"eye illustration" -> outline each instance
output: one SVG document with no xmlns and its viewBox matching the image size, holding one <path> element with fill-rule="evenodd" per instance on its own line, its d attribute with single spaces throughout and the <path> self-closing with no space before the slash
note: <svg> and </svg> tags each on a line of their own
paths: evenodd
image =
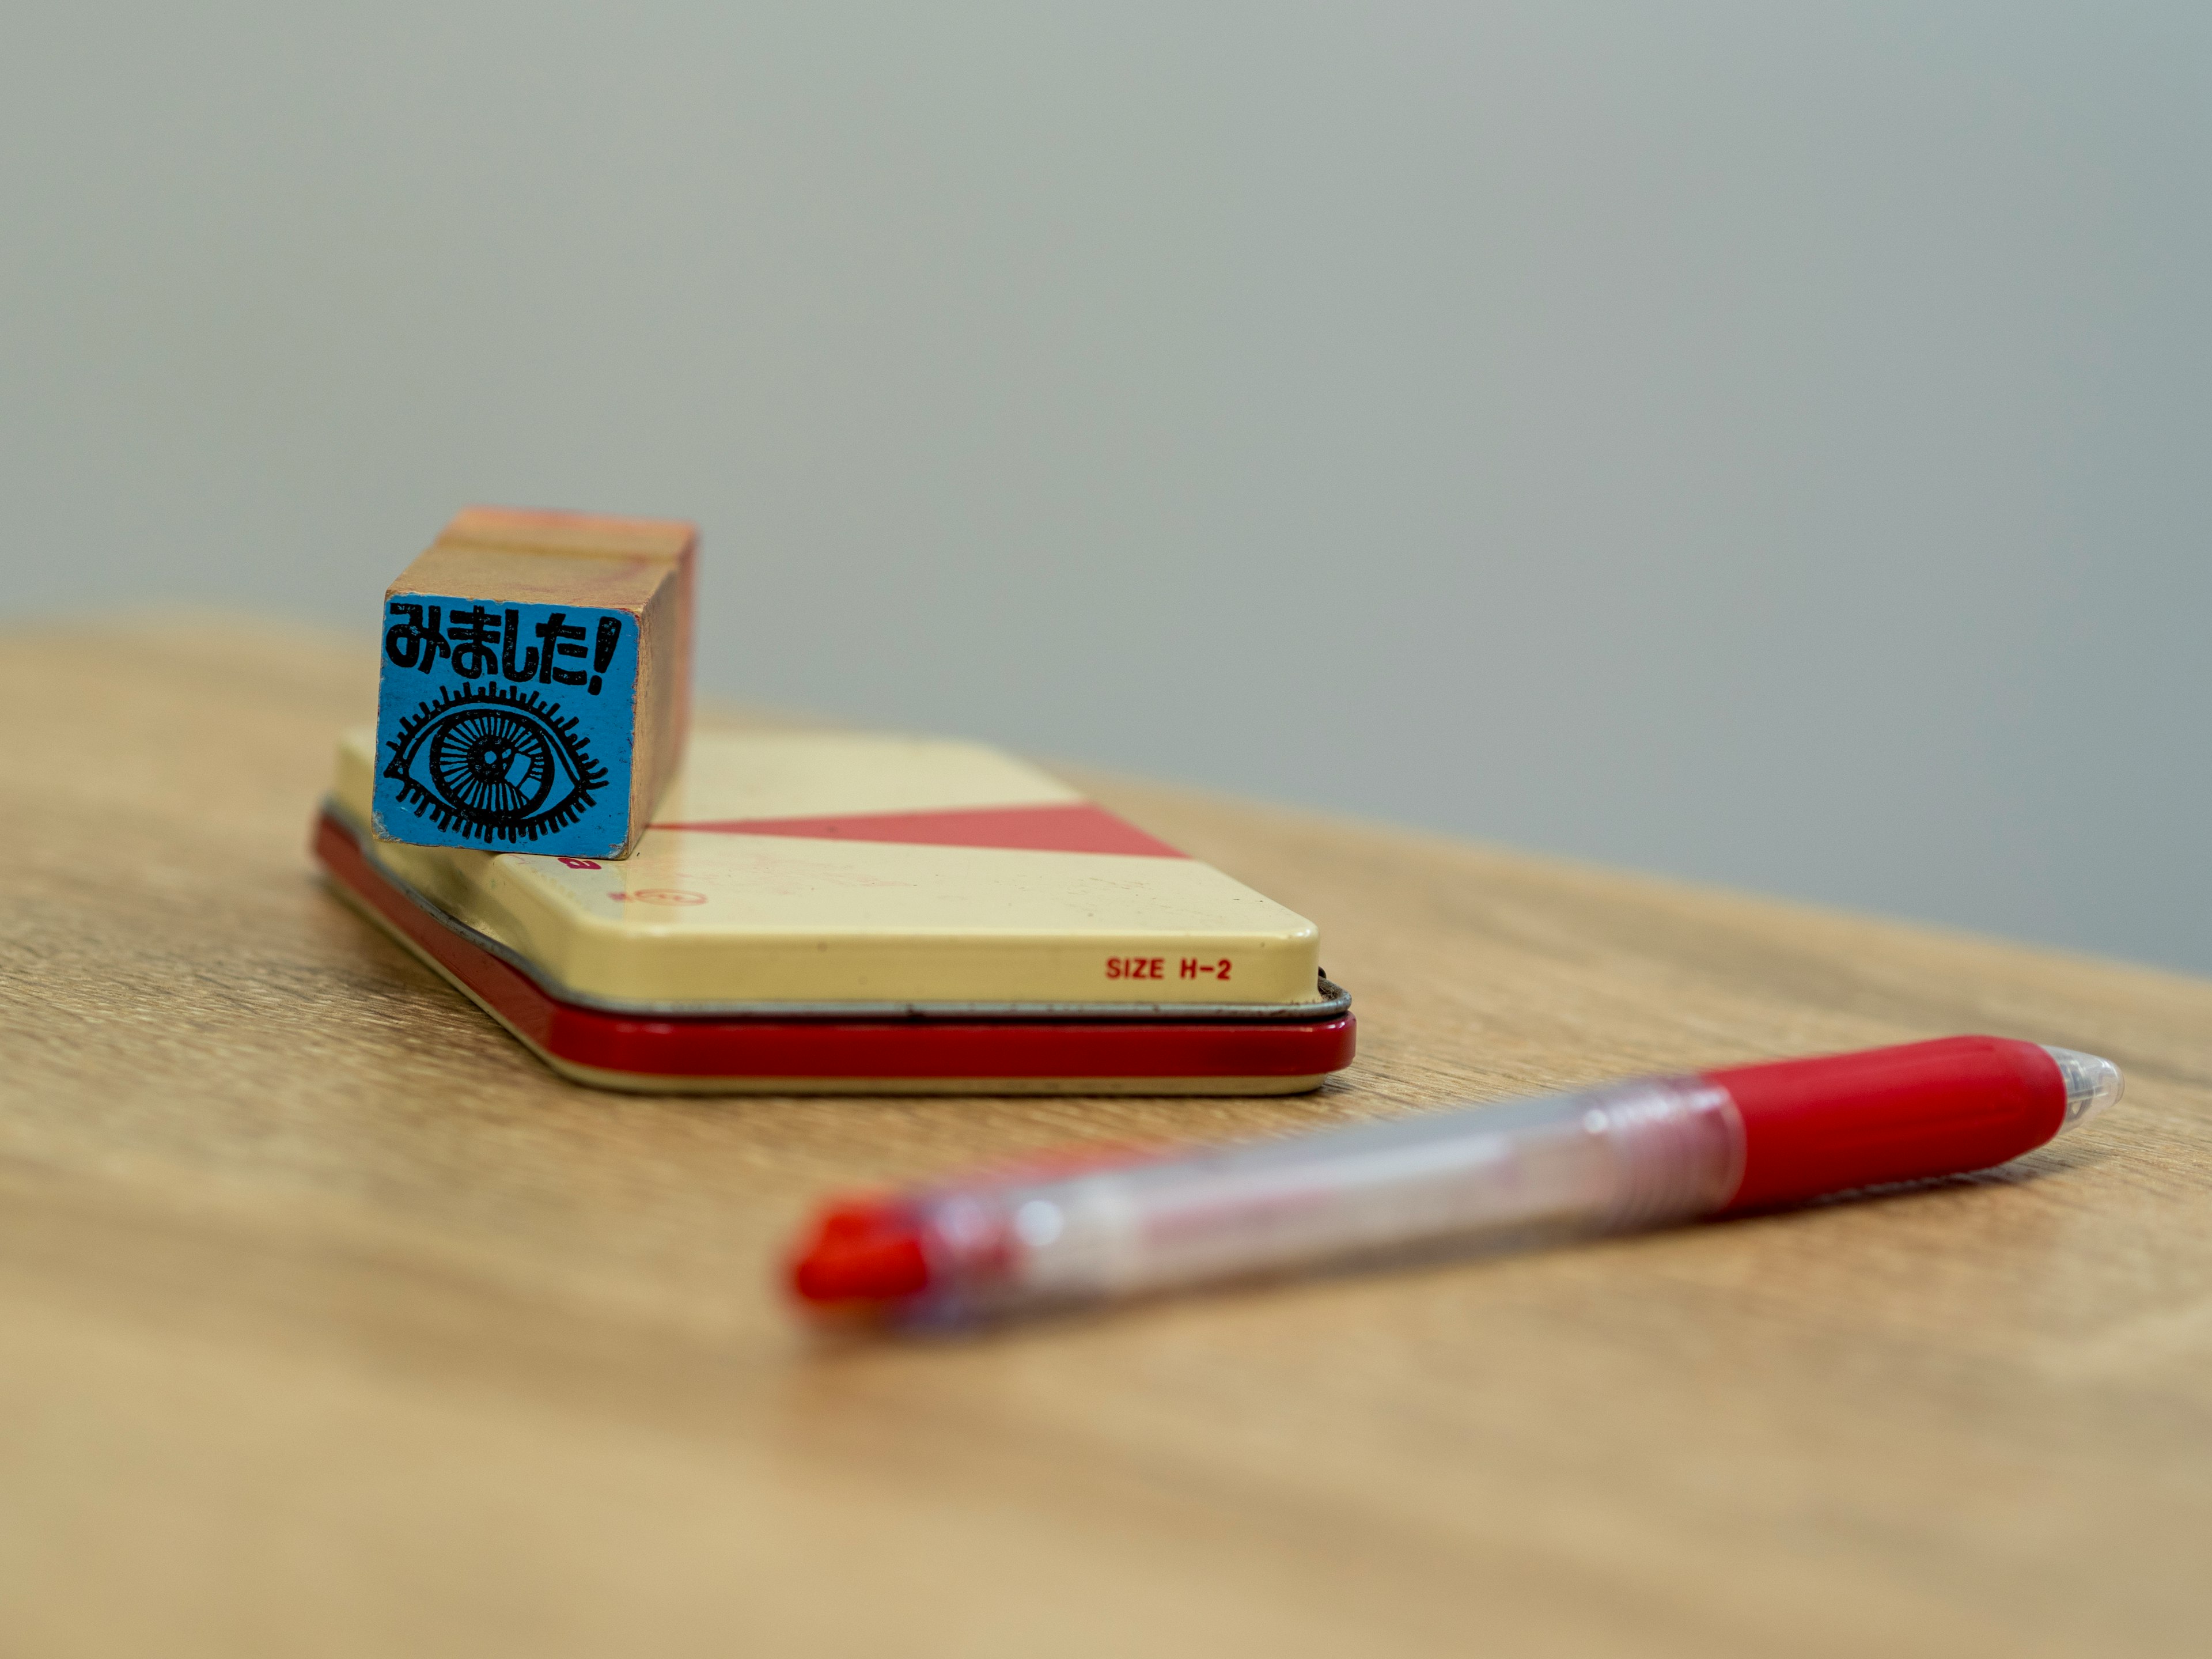
<svg viewBox="0 0 2212 1659">
<path fill-rule="evenodd" d="M 593 804 L 593 791 L 605 787 L 609 777 L 605 767 L 592 761 L 574 717 L 561 718 L 559 706 L 522 687 L 492 684 L 447 689 L 401 722 L 384 775 L 398 782 L 401 799 L 443 829 L 494 841 L 532 841 L 571 824 Z"/>
</svg>

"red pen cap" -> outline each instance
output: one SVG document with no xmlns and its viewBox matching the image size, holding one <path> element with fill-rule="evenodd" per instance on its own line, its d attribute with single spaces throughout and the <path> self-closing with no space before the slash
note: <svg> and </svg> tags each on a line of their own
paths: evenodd
<svg viewBox="0 0 2212 1659">
<path fill-rule="evenodd" d="M 1782 1204 L 1859 1187 L 1936 1176 L 1996 1165 L 2046 1142 L 2067 1121 L 2068 1084 L 2058 1062 L 2048 1049 L 2031 1042 L 1985 1036 L 1961 1036 L 1828 1057 L 1735 1067 L 1705 1074 L 1735 1099 L 1745 1127 L 1745 1168 L 1736 1192 L 1723 1208 L 1739 1209 Z"/>
<path fill-rule="evenodd" d="M 930 1273 L 919 1230 L 911 1217 L 895 1201 L 854 1200 L 835 1205 L 818 1218 L 813 1237 L 791 1265 L 792 1287 L 803 1300 L 817 1304 L 863 1304 L 890 1301 L 918 1293 L 928 1285 Z"/>
</svg>

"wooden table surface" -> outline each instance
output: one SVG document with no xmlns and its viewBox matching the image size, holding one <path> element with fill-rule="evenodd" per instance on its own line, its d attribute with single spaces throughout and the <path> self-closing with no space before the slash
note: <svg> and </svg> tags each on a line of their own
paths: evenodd
<svg viewBox="0 0 2212 1659">
<path fill-rule="evenodd" d="M 1279 1101 L 630 1098 L 565 1085 L 316 884 L 302 848 L 337 730 L 371 709 L 368 653 L 302 633 L 177 624 L 15 635 L 0 646 L 10 891 L 0 920 L 0 1652 L 45 1655 L 1881 1655 L 2203 1654 L 2212 1632 L 2212 983 L 1127 782 L 1087 781 L 1128 817 L 1316 919 L 1362 1021 L 1358 1064 L 1321 1094 Z M 817 1194 L 1080 1138 L 1268 1130 L 1683 1067 L 1980 1030 L 2104 1053 L 2128 1071 L 2128 1099 L 2087 1133 L 1996 1175 L 1555 1253 L 1193 1298 L 939 1345 L 828 1339 L 794 1322 L 771 1285 L 783 1243 Z"/>
</svg>

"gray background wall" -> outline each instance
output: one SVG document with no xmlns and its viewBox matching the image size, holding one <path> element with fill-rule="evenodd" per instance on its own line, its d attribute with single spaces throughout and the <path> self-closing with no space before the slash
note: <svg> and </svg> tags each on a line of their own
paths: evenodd
<svg viewBox="0 0 2212 1659">
<path fill-rule="evenodd" d="M 703 678 L 709 688 L 1674 872 L 2212 971 L 2212 891 L 2203 866 L 2212 589 L 2212 9 L 2198 4 L 1048 6 L 374 5 L 343 16 L 224 4 L 12 8 L 0 40 L 0 604 L 18 620 L 173 599 L 370 627 L 380 585 L 459 502 L 483 499 L 681 513 L 708 527 Z"/>
</svg>

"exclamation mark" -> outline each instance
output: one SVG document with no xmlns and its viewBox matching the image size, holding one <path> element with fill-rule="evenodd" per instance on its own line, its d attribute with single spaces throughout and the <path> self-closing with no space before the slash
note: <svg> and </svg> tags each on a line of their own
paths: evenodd
<svg viewBox="0 0 2212 1659">
<path fill-rule="evenodd" d="M 598 623 L 593 656 L 594 672 L 586 689 L 595 696 L 601 689 L 602 677 L 612 661 L 619 639 L 621 626 L 619 619 L 613 617 L 602 617 Z"/>
</svg>

